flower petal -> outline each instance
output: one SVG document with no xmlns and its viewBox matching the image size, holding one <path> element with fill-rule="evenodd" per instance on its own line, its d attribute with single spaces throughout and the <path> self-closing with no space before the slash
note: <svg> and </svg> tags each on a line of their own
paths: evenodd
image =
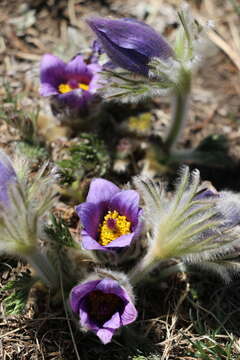
<svg viewBox="0 0 240 360">
<path fill-rule="evenodd" d="M 134 236 L 134 233 L 130 233 L 130 234 L 123 235 L 116 239 L 110 242 L 109 244 L 105 245 L 105 248 L 120 248 L 130 246 L 131 243 Z"/>
<path fill-rule="evenodd" d="M 113 329 L 101 329 L 97 331 L 96 334 L 102 342 L 103 344 L 107 344 L 107 343 L 111 342 L 111 340 L 114 334 L 115 330 Z"/>
<path fill-rule="evenodd" d="M 93 203 L 88 202 L 84 202 L 76 207 L 76 211 L 84 228 L 84 229 L 88 235 L 94 239 L 96 239 L 99 225 L 101 222 L 103 214 L 101 214 L 100 209 L 100 207 Z"/>
<path fill-rule="evenodd" d="M 66 65 L 66 74 L 67 78 L 72 79 L 78 80 L 80 82 L 87 84 L 91 81 L 93 75 L 86 63 L 84 61 L 82 56 L 80 55 L 78 55 Z"/>
<path fill-rule="evenodd" d="M 59 92 L 56 87 L 52 85 L 47 83 L 44 83 L 40 85 L 40 89 L 39 91 L 41 96 L 48 96 L 55 95 L 59 94 Z"/>
<path fill-rule="evenodd" d="M 96 280 L 94 281 L 90 281 L 76 286 L 71 290 L 70 297 L 70 304 L 72 311 L 78 314 L 80 309 L 80 303 L 83 298 L 90 292 L 95 289 L 100 280 Z"/>
<path fill-rule="evenodd" d="M 0 152 L 0 202 L 3 204 L 7 205 L 8 203 L 8 188 L 11 183 L 16 182 L 17 182 L 17 178 L 16 173 L 9 159 L 5 153 L 1 151 Z"/>
<path fill-rule="evenodd" d="M 58 85 L 65 82 L 65 70 L 66 64 L 60 59 L 58 57 L 51 54 L 45 54 L 42 59 L 40 69 L 40 77 L 41 85 L 48 84 L 57 89 Z"/>
<path fill-rule="evenodd" d="M 93 238 L 86 233 L 87 232 L 83 230 L 81 233 L 82 237 L 82 245 L 84 249 L 89 250 L 95 250 L 110 251 L 110 249 L 108 249 L 105 247 L 101 245 Z"/>
<path fill-rule="evenodd" d="M 111 319 L 104 323 L 103 327 L 106 328 L 117 329 L 122 326 L 121 320 L 119 312 L 116 312 L 111 318 Z"/>
<path fill-rule="evenodd" d="M 125 307 L 125 308 L 122 314 L 121 313 L 121 318 L 122 324 L 123 326 L 131 323 L 135 321 L 138 315 L 138 313 L 133 303 L 130 301 Z"/>
<path fill-rule="evenodd" d="M 92 96 L 89 91 L 85 91 L 81 89 L 75 89 L 66 93 L 57 95 L 57 100 L 62 104 L 69 107 L 70 108 L 75 108 L 83 111 L 83 112 L 87 111 L 87 104 L 89 100 L 90 100 Z"/>
<path fill-rule="evenodd" d="M 86 201 L 98 204 L 101 203 L 105 206 L 107 206 L 111 198 L 121 190 L 116 186 L 116 185 L 111 182 L 101 178 L 97 178 L 93 180 L 92 179 Z"/>
<path fill-rule="evenodd" d="M 109 207 L 110 210 L 117 210 L 121 215 L 125 215 L 129 221 L 131 221 L 132 225 L 133 225 L 137 224 L 139 211 L 139 204 L 140 198 L 138 193 L 134 190 L 122 190 L 122 191 L 113 196 L 113 197 L 110 202 Z"/>
<path fill-rule="evenodd" d="M 83 309 L 81 306 L 80 309 L 79 314 L 81 325 L 87 329 L 95 332 L 99 330 L 99 326 L 98 326 L 90 320 L 89 316 L 86 309 Z"/>
<path fill-rule="evenodd" d="M 105 278 L 99 282 L 96 286 L 96 290 L 99 290 L 105 293 L 110 294 L 108 293 L 114 294 L 118 296 L 123 300 L 125 300 L 129 301 L 130 298 L 129 297 L 126 291 L 121 287 L 117 281 L 109 278 Z"/>
</svg>

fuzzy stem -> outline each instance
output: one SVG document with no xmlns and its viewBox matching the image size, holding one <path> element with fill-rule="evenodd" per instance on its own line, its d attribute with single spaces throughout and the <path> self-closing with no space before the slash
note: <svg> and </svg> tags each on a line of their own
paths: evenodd
<svg viewBox="0 0 240 360">
<path fill-rule="evenodd" d="M 173 105 L 172 124 L 166 139 L 164 142 L 164 147 L 165 151 L 169 156 L 171 153 L 171 149 L 175 144 L 180 134 L 180 132 L 183 127 L 187 114 L 188 104 L 191 86 L 191 73 L 183 68 L 182 67 L 180 74 L 179 82 L 177 87 L 175 88 L 174 92 Z"/>
<path fill-rule="evenodd" d="M 38 250 L 36 250 L 26 257 L 29 264 L 33 267 L 37 274 L 45 284 L 51 288 L 57 288 L 59 285 L 59 281 L 57 273 L 52 265 L 49 261 L 45 254 L 42 253 Z"/>
</svg>

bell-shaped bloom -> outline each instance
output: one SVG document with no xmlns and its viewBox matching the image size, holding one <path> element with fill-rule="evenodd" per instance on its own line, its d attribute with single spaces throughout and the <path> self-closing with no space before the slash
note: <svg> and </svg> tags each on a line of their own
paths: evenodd
<svg viewBox="0 0 240 360">
<path fill-rule="evenodd" d="M 159 58 L 166 61 L 173 53 L 171 48 L 164 38 L 157 33 L 153 28 L 142 22 L 132 19 L 123 19 L 115 20 L 104 18 L 90 18 L 87 22 L 96 35 L 106 53 L 114 64 L 130 71 L 147 76 L 149 71 L 148 64 L 152 58 Z"/>
<path fill-rule="evenodd" d="M 109 251 L 120 248 L 128 247 L 139 234 L 141 230 L 142 224 L 140 219 L 142 210 L 139 207 L 139 194 L 133 190 L 122 190 L 111 182 L 100 178 L 99 179 L 95 179 L 91 182 L 89 192 L 86 201 L 76 207 L 76 211 L 81 221 L 83 228 L 81 233 L 82 237 L 82 243 L 84 248 L 90 250 L 98 250 Z"/>
<path fill-rule="evenodd" d="M 125 288 L 119 285 L 118 281 L 114 280 L 111 278 L 105 278 L 86 282 L 85 282 L 74 287 L 71 292 L 70 299 L 71 310 L 79 316 L 82 327 L 95 333 L 105 345 L 110 342 L 115 332 L 121 327 L 134 322 L 137 317 L 137 311 L 133 303 L 131 296 Z"/>
<path fill-rule="evenodd" d="M 42 59 L 40 73 L 40 83 L 41 81 L 40 94 L 43 96 L 54 96 L 57 101 L 61 104 L 85 112 L 89 103 L 93 98 L 99 86 L 99 71 L 101 70 L 101 66 L 95 62 L 95 63 L 86 64 L 84 61 L 82 56 L 78 55 L 69 62 L 67 63 L 63 62 L 60 58 L 51 54 L 45 54 Z"/>
<path fill-rule="evenodd" d="M 16 182 L 17 180 L 16 174 L 10 161 L 6 155 L 2 152 L 0 152 L 0 204 L 4 205 L 8 205 L 9 199 L 8 190 L 9 192 L 9 185 L 12 183 Z"/>
</svg>

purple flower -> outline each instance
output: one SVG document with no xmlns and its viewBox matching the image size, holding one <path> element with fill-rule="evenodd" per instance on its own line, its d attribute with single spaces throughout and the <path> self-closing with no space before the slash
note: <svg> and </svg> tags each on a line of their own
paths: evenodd
<svg viewBox="0 0 240 360">
<path fill-rule="evenodd" d="M 157 57 L 165 60 L 172 56 L 173 52 L 171 48 L 162 36 L 160 36 L 153 28 L 142 22 L 132 19 L 126 19 L 114 20 L 103 18 L 92 18 L 87 21 L 92 30 L 95 32 L 103 48 L 113 63 L 127 70 L 147 76 L 148 74 L 148 63 L 152 58 Z"/>
<path fill-rule="evenodd" d="M 100 178 L 99 179 L 95 179 L 91 182 L 89 192 L 87 196 L 87 201 L 77 206 L 76 211 L 80 219 L 83 226 L 82 234 L 82 244 L 85 249 L 110 251 L 113 249 L 121 248 L 129 246 L 135 237 L 140 233 L 142 225 L 140 218 L 142 210 L 139 207 L 139 194 L 133 190 L 121 190 L 111 182 Z"/>
<path fill-rule="evenodd" d="M 67 64 L 56 56 L 49 54 L 45 54 L 42 59 L 41 63 L 40 76 L 41 85 L 40 90 L 40 94 L 43 96 L 54 96 L 58 102 L 71 108 L 77 108 L 80 110 L 86 111 L 87 105 L 91 101 L 99 86 L 98 82 L 99 78 L 98 72 L 101 70 L 101 66 L 96 63 L 86 64 L 84 61 L 82 56 L 78 55 Z"/>
<path fill-rule="evenodd" d="M 17 181 L 17 179 L 15 171 L 13 168 L 11 163 L 7 156 L 2 152 L 0 152 L 0 204 L 4 205 L 8 205 L 9 200 L 8 189 L 9 185 L 12 183 Z"/>
<path fill-rule="evenodd" d="M 137 311 L 126 289 L 119 285 L 118 281 L 108 278 L 103 278 L 105 279 L 85 282 L 74 287 L 71 292 L 70 299 L 70 304 L 73 311 L 74 312 L 79 315 L 81 325 L 85 328 L 94 332 L 105 345 L 110 342 L 115 332 L 121 327 L 131 323 L 137 318 Z"/>
</svg>

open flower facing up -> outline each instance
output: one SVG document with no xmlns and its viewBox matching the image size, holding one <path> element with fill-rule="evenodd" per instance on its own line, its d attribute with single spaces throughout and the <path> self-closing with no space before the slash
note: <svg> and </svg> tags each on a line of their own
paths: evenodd
<svg viewBox="0 0 240 360">
<path fill-rule="evenodd" d="M 42 59 L 41 63 L 40 76 L 41 85 L 40 90 L 40 94 L 43 96 L 52 96 L 62 105 L 69 106 L 67 107 L 77 109 L 81 112 L 86 112 L 88 104 L 92 99 L 98 87 L 99 74 L 98 73 L 101 69 L 100 65 L 96 63 L 86 64 L 84 61 L 82 56 L 78 55 L 72 60 L 67 63 L 64 62 L 56 56 L 49 54 L 45 54 Z"/>
<path fill-rule="evenodd" d="M 84 248 L 90 250 L 98 250 L 109 251 L 113 249 L 128 247 L 136 236 L 141 232 L 141 222 L 140 218 L 141 214 L 141 210 L 139 207 L 139 196 L 137 192 L 133 190 L 121 190 L 111 182 L 100 178 L 99 179 L 95 179 L 91 182 L 89 192 L 86 201 L 76 207 L 76 211 L 80 219 L 83 226 L 82 234 L 82 243 Z"/>
<path fill-rule="evenodd" d="M 132 301 L 131 291 L 127 291 L 125 287 L 121 286 L 118 281 L 111 278 L 105 278 L 85 282 L 74 287 L 71 292 L 70 301 L 71 309 L 79 316 L 82 327 L 95 333 L 105 345 L 110 342 L 115 332 L 121 327 L 134 322 L 137 316 L 137 311 Z"/>
<path fill-rule="evenodd" d="M 165 60 L 171 56 L 173 52 L 171 48 L 163 37 L 158 34 L 153 28 L 142 22 L 132 19 L 124 19 L 114 20 L 106 18 L 92 18 L 87 21 L 92 30 L 95 32 L 104 50 L 114 64 L 132 72 L 147 76 L 149 71 L 148 64 L 152 58 L 156 57 Z"/>
</svg>

